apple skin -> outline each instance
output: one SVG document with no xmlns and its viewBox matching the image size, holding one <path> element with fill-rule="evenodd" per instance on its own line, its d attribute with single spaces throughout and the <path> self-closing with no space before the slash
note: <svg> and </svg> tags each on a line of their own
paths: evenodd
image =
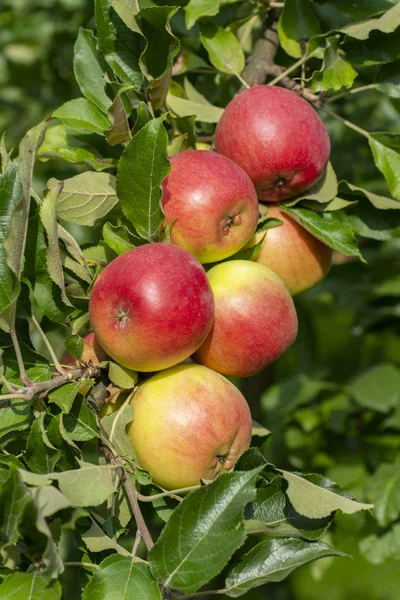
<svg viewBox="0 0 400 600">
<path fill-rule="evenodd" d="M 201 263 L 216 262 L 232 255 L 243 247 L 255 231 L 258 219 L 258 201 L 254 185 L 246 173 L 234 163 L 225 157 L 212 151 L 196 150 L 189 150 L 176 155 L 170 159 L 171 171 L 163 183 L 162 207 L 165 215 L 165 225 L 175 219 L 170 232 L 171 242 L 193 253 Z"/>
<path fill-rule="evenodd" d="M 88 364 L 91 362 L 93 366 L 98 366 L 101 362 L 109 359 L 109 357 L 102 347 L 101 347 L 96 338 L 94 332 L 90 332 L 83 337 L 84 345 L 82 354 L 81 358 L 81 362 Z M 68 353 L 64 357 L 62 361 L 63 364 L 76 367 L 78 362 L 77 359 Z"/>
<path fill-rule="evenodd" d="M 253 247 L 266 235 L 259 253 L 252 260 L 267 267 L 276 273 L 284 282 L 293 296 L 314 286 L 325 278 L 329 271 L 332 261 L 332 249 L 316 238 L 299 224 L 279 209 L 279 205 L 268 205 L 267 216 L 281 220 L 283 224 L 265 231 L 257 232 L 248 243 L 248 247 Z"/>
<path fill-rule="evenodd" d="M 128 429 L 137 457 L 142 467 L 149 471 L 155 483 L 166 489 L 178 489 L 200 484 L 201 479 L 212 480 L 222 473 L 231 470 L 240 456 L 250 445 L 252 429 L 252 421 L 249 406 L 240 391 L 224 377 L 205 367 L 193 364 L 179 365 L 155 375 L 143 383 L 133 397 L 131 403 L 134 413 L 134 419 Z"/>
<path fill-rule="evenodd" d="M 214 315 L 214 301 L 212 291 L 203 267 L 192 254 L 181 248 L 165 243 L 151 243 L 132 249 L 116 258 L 107 265 L 94 284 L 89 303 L 89 314 L 92 327 L 100 344 L 115 361 L 130 369 L 147 372 L 156 371 L 170 367 L 186 359 L 197 349 L 210 331 Z"/>
<path fill-rule="evenodd" d="M 260 200 L 275 202 L 294 196 L 311 187 L 323 173 L 330 156 L 330 140 L 327 130 L 317 113 L 308 102 L 292 91 L 282 88 L 264 85 L 253 87 L 238 94 L 227 106 L 216 128 L 215 141 L 215 149 L 241 166 L 251 178 L 255 186 Z"/>
<path fill-rule="evenodd" d="M 290 293 L 279 277 L 268 268 L 254 262 L 242 260 L 233 260 L 218 264 L 209 270 L 208 275 L 215 298 L 215 318 L 213 327 L 205 341 L 194 355 L 195 361 L 228 376 L 248 377 L 259 372 L 268 364 L 276 360 L 296 339 L 298 326 L 296 310 Z"/>
</svg>

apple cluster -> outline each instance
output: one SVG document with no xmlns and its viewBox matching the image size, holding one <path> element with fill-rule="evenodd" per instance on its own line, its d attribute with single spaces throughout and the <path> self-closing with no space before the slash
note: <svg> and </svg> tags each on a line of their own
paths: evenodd
<svg viewBox="0 0 400 600">
<path fill-rule="evenodd" d="M 250 410 L 242 394 L 226 377 L 230 376 L 249 377 L 259 372 L 283 353 L 296 339 L 298 323 L 292 296 L 314 285 L 326 275 L 331 263 L 331 250 L 279 210 L 278 202 L 303 192 L 321 178 L 329 158 L 330 146 L 328 133 L 314 109 L 296 93 L 276 87 L 258 86 L 238 94 L 228 105 L 216 129 L 215 151 L 193 150 L 183 152 L 170 159 L 171 171 L 163 183 L 162 204 L 166 226 L 170 225 L 170 243 L 157 242 L 137 247 L 116 258 L 102 271 L 92 290 L 89 307 L 90 319 L 95 338 L 89 338 L 99 360 L 97 344 L 114 360 L 124 367 L 144 373 L 157 373 L 144 380 L 132 398 L 134 419 L 128 430 L 138 459 L 160 486 L 169 489 L 191 486 L 231 469 L 239 457 L 250 445 L 252 424 Z M 257 232 L 260 213 L 282 220 L 282 224 L 263 232 Z M 243 248 L 257 246 L 264 236 L 261 248 L 252 260 L 237 260 L 234 255 Z"/>
</svg>

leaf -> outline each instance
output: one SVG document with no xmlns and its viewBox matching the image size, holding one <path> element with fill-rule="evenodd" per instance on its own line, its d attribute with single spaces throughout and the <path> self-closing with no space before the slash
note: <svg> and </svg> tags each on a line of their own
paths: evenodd
<svg viewBox="0 0 400 600">
<path fill-rule="evenodd" d="M 23 573 L 15 572 L 5 578 L 0 587 L 0 597 L 4 600 L 60 600 L 62 592 L 61 586 L 58 581 L 49 582 L 47 577 L 37 572 L 33 573 Z"/>
<path fill-rule="evenodd" d="M 137 107 L 136 112 L 136 120 L 133 128 L 131 132 L 133 136 L 149 122 L 153 118 L 146 103 L 142 101 Z"/>
<path fill-rule="evenodd" d="M 85 164 L 96 171 L 101 171 L 114 166 L 115 162 L 112 158 L 102 158 L 97 152 L 86 147 L 86 143 L 73 136 L 67 129 L 63 123 L 49 128 L 39 149 L 38 155 L 40 159 L 55 158 L 60 159 L 72 164 Z"/>
<path fill-rule="evenodd" d="M 79 132 L 92 132 L 100 135 L 104 135 L 104 133 L 111 125 L 109 118 L 102 113 L 92 101 L 82 98 L 78 98 L 65 103 L 59 108 L 53 112 L 52 116 L 58 118 L 67 126 Z"/>
<path fill-rule="evenodd" d="M 368 20 L 346 26 L 341 29 L 346 35 L 359 40 L 366 40 L 370 35 L 372 31 L 378 30 L 384 33 L 392 33 L 400 24 L 400 6 L 398 4 L 386 12 L 380 17 L 376 18 L 372 18 Z"/>
<path fill-rule="evenodd" d="M 386 95 L 392 98 L 399 99 L 400 97 L 400 60 L 396 60 L 387 64 L 383 64 L 379 70 L 376 77 L 377 89 Z"/>
<path fill-rule="evenodd" d="M 123 456 L 132 457 L 134 453 L 131 440 L 127 432 L 127 425 L 132 422 L 134 416 L 130 401 L 132 396 L 130 395 L 118 411 L 103 418 L 101 422 L 107 434 L 111 444 L 118 456 Z"/>
<path fill-rule="evenodd" d="M 311 561 L 329 556 L 348 556 L 343 553 L 333 549 L 323 542 L 309 542 L 298 539 L 268 539 L 259 543 L 246 554 L 227 576 L 224 592 L 231 597 L 239 597 L 251 589 L 270 582 L 278 582 L 283 580 L 295 569 Z"/>
<path fill-rule="evenodd" d="M 255 495 L 255 480 L 261 468 L 247 472 L 238 472 L 222 475 L 215 481 L 189 494 L 176 509 L 163 530 L 149 556 L 149 562 L 152 573 L 158 581 L 163 581 L 165 586 L 180 590 L 186 594 L 192 594 L 218 574 L 226 564 L 233 553 L 244 542 L 245 534 L 242 520 L 244 507 Z"/>
<path fill-rule="evenodd" d="M 0 505 L 2 509 L 0 512 L 0 544 L 1 548 L 13 545 L 19 540 L 19 529 L 23 516 L 26 505 L 31 501 L 32 497 L 30 493 L 26 487 L 18 470 L 15 466 L 10 465 L 9 476 L 5 484 L 2 488 L 0 496 Z"/>
<path fill-rule="evenodd" d="M 149 569 L 147 565 L 134 562 L 134 558 L 112 555 L 107 558 L 101 563 L 88 584 L 83 591 L 82 600 L 103 600 L 106 598 L 110 600 L 115 599 L 127 600 L 131 598 L 135 600 L 161 600 L 161 594 L 156 582 L 152 579 Z"/>
<path fill-rule="evenodd" d="M 400 405 L 400 369 L 389 363 L 382 363 L 375 366 L 358 376 L 349 384 L 348 389 L 349 393 L 360 405 L 382 413 L 388 413 L 394 407 Z"/>
<path fill-rule="evenodd" d="M 167 107 L 174 112 L 177 116 L 182 117 L 194 115 L 196 116 L 196 120 L 208 123 L 217 123 L 221 117 L 224 111 L 223 109 L 209 104 L 207 105 L 182 98 L 169 93 L 166 100 Z"/>
<path fill-rule="evenodd" d="M 315 71 L 312 76 L 310 86 L 315 92 L 322 92 L 330 90 L 338 91 L 343 88 L 351 88 L 358 74 L 349 62 L 344 58 L 345 54 L 338 47 L 338 40 L 334 37 L 326 39 L 326 47 L 324 51 L 323 63 L 321 67 L 320 71 Z"/>
<path fill-rule="evenodd" d="M 366 558 L 368 562 L 378 566 L 388 560 L 400 560 L 400 523 L 396 524 L 388 531 L 379 536 L 372 534 L 360 540 L 359 547 L 361 554 Z"/>
<path fill-rule="evenodd" d="M 252 422 L 252 436 L 265 437 L 271 435 L 271 432 L 262 425 L 253 419 Z"/>
<path fill-rule="evenodd" d="M 40 473 L 49 473 L 53 471 L 60 456 L 59 452 L 50 442 L 44 427 L 44 413 L 41 413 L 33 422 L 30 431 L 26 446 L 24 457 L 24 460 L 28 466 L 33 472 Z"/>
<path fill-rule="evenodd" d="M 113 124 L 106 133 L 107 142 L 111 145 L 123 144 L 131 139 L 131 134 L 128 120 L 124 105 L 120 96 L 117 96 L 113 102 L 109 110 L 109 115 Z"/>
<path fill-rule="evenodd" d="M 15 293 L 18 289 L 13 271 L 9 267 L 7 263 L 7 255 L 5 246 L 5 242 L 13 211 L 21 200 L 22 190 L 21 185 L 18 179 L 18 169 L 16 164 L 12 164 L 0 174 L 0 279 L 1 283 L 0 290 L 0 314 L 11 305 Z M 7 332 L 8 328 L 5 324 L 5 329 Z M 2 320 L 0 316 L 0 325 Z"/>
<path fill-rule="evenodd" d="M 92 31 L 80 27 L 74 49 L 74 59 L 73 64 L 75 77 L 82 93 L 87 99 L 95 104 L 105 115 L 111 105 L 111 101 L 105 91 L 104 68 L 101 61 L 101 56 L 98 52 L 96 46 L 97 41 Z"/>
<path fill-rule="evenodd" d="M 323 174 L 317 182 L 310 188 L 301 194 L 281 205 L 284 207 L 288 206 L 291 207 L 302 201 L 312 201 L 320 203 L 327 203 L 336 197 L 338 190 L 338 184 L 336 174 L 330 162 L 329 162 Z"/>
<path fill-rule="evenodd" d="M 124 214 L 143 238 L 151 241 L 158 238 L 160 228 L 163 218 L 160 202 L 161 196 L 161 183 L 170 170 L 169 163 L 166 157 L 166 152 L 168 141 L 168 137 L 163 124 L 164 116 L 152 120 L 139 130 L 128 144 L 119 162 L 117 178 L 117 192 Z"/>
<path fill-rule="evenodd" d="M 0 439 L 4 436 L 11 432 L 22 431 L 29 428 L 31 417 L 31 404 L 23 400 L 16 399 L 11 401 L 9 407 L 0 407 Z"/>
<path fill-rule="evenodd" d="M 90 528 L 85 532 L 81 536 L 88 549 L 92 552 L 102 552 L 105 550 L 113 550 L 124 556 L 131 556 L 130 552 L 129 552 L 114 540 L 107 536 L 98 524 L 93 520 Z"/>
<path fill-rule="evenodd" d="M 177 11 L 179 7 L 167 6 L 154 6 L 142 8 L 135 16 L 136 21 L 140 26 L 140 30 L 144 38 L 144 47 L 139 60 L 139 64 L 143 74 L 148 80 L 160 79 L 172 68 L 173 60 L 179 53 L 180 45 L 179 39 L 172 33 L 169 22 Z"/>
<path fill-rule="evenodd" d="M 134 371 L 110 361 L 109 366 L 108 375 L 111 381 L 118 387 L 125 389 L 131 389 L 135 387 L 138 381 L 138 375 L 136 371 Z"/>
<path fill-rule="evenodd" d="M 79 392 L 82 388 L 86 388 L 92 384 L 93 384 L 93 380 L 86 380 L 82 381 L 77 381 L 65 384 L 59 387 L 48 395 L 48 400 L 50 403 L 54 403 L 61 408 L 62 411 L 67 414 L 69 413 L 73 404 L 74 400 Z"/>
<path fill-rule="evenodd" d="M 118 255 L 120 255 L 136 246 L 131 242 L 131 238 L 127 229 L 125 226 L 115 226 L 107 222 L 104 224 L 102 232 L 105 241 L 110 248 Z"/>
<path fill-rule="evenodd" d="M 338 486 L 334 487 L 334 484 L 325 478 L 318 476 L 305 475 L 301 476 L 283 470 L 279 470 L 288 483 L 288 487 L 286 493 L 295 510 L 300 514 L 314 519 L 318 519 L 330 516 L 333 511 L 340 510 L 346 514 L 352 514 L 361 510 L 366 510 L 374 507 L 372 504 L 363 504 L 349 497 L 340 494 L 345 494 Z M 316 483 L 311 480 L 315 479 Z"/>
<path fill-rule="evenodd" d="M 70 438 L 75 441 L 87 441 L 99 437 L 99 433 L 95 415 L 92 409 L 88 405 L 82 397 L 75 401 L 71 411 L 64 415 L 63 422 L 65 429 Z M 79 382 L 87 386 L 88 382 L 87 379 L 83 382 Z"/>
<path fill-rule="evenodd" d="M 280 43 L 286 53 L 295 58 L 299 58 L 303 55 L 299 42 L 307 40 L 312 36 L 320 33 L 320 25 L 310 0 L 286 0 L 280 17 L 278 23 L 278 31 Z"/>
<path fill-rule="evenodd" d="M 48 474 L 58 481 L 60 492 L 75 506 L 79 506 L 83 507 L 90 506 L 97 506 L 103 503 L 114 491 L 114 486 L 112 480 L 110 467 L 106 466 L 97 466 L 84 463 L 79 469 L 57 473 Z"/>
<path fill-rule="evenodd" d="M 372 205 L 376 208 L 380 210 L 389 210 L 391 209 L 400 210 L 400 203 L 393 199 L 378 195 L 358 187 L 345 181 L 340 181 L 339 186 L 339 193 L 344 193 L 353 197 L 362 199 L 367 198 Z"/>
<path fill-rule="evenodd" d="M 185 13 L 186 28 L 190 30 L 199 18 L 207 16 L 214 16 L 218 14 L 219 10 L 219 0 L 190 0 L 188 4 L 184 7 Z"/>
<path fill-rule="evenodd" d="M 65 339 L 64 345 L 68 353 L 72 356 L 76 358 L 80 359 L 82 355 L 84 347 L 84 343 L 83 338 L 76 334 L 74 334 Z M 50 397 L 52 395 L 49 395 L 49 399 Z"/>
<path fill-rule="evenodd" d="M 367 481 L 367 496 L 369 500 L 375 504 L 374 516 L 381 527 L 386 527 L 392 522 L 397 520 L 400 515 L 400 465 L 396 464 L 382 463 Z"/>
<path fill-rule="evenodd" d="M 245 65 L 245 57 L 241 46 L 238 40 L 233 33 L 216 25 L 211 21 L 207 21 L 200 24 L 200 39 L 209 56 L 209 60 L 215 68 L 222 72 L 235 75 L 241 73 Z"/>
<path fill-rule="evenodd" d="M 398 200 L 400 200 L 400 136 L 390 136 L 390 134 L 375 133 L 369 135 L 369 142 L 372 152 L 375 164 L 384 176 L 388 185 L 390 193 Z"/>
<path fill-rule="evenodd" d="M 97 220 L 102 218 L 114 207 L 118 200 L 115 190 L 115 180 L 114 176 L 104 173 L 95 173 L 87 171 L 65 180 L 57 201 L 57 216 L 65 221 L 83 225 L 93 226 Z M 59 183 L 54 179 L 50 179 L 48 183 L 48 188 L 53 189 Z"/>
</svg>

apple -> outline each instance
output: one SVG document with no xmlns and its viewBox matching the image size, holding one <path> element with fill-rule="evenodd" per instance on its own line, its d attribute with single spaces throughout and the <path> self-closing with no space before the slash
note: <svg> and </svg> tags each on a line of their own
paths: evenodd
<svg viewBox="0 0 400 600">
<path fill-rule="evenodd" d="M 156 371 L 170 367 L 186 359 L 200 346 L 212 326 L 214 314 L 214 301 L 212 291 L 203 267 L 193 255 L 184 249 L 165 243 L 151 243 L 133 249 L 117 257 L 106 266 L 94 284 L 89 303 L 89 314 L 92 327 L 99 342 L 107 353 L 118 363 L 130 369 L 145 372 Z"/>
<path fill-rule="evenodd" d="M 291 295 L 282 281 L 274 272 L 260 264 L 244 260 L 232 260 L 217 265 L 210 269 L 208 276 L 215 298 L 215 317 L 213 326 L 205 341 L 194 355 L 195 361 L 228 376 L 246 377 L 256 374 L 268 364 L 276 360 L 296 339 L 298 325 L 296 312 Z"/>
<path fill-rule="evenodd" d="M 293 91 L 277 87 L 264 85 L 252 87 L 238 94 L 227 106 L 216 128 L 215 139 L 215 149 L 238 164 L 250 176 L 257 190 L 259 199 L 271 202 L 279 201 L 296 195 L 311 187 L 322 176 L 330 155 L 330 140 L 327 130 L 316 112 L 309 103 Z"/>
<path fill-rule="evenodd" d="M 166 489 L 178 489 L 200 484 L 201 480 L 212 480 L 222 473 L 231 470 L 240 456 L 250 446 L 252 427 L 252 421 L 248 404 L 239 390 L 223 376 L 203 366 L 192 364 L 185 364 L 176 366 L 153 376 L 142 384 L 134 395 L 131 403 L 134 413 L 134 420 L 127 428 L 140 465 L 149 471 L 155 483 Z"/>
<path fill-rule="evenodd" d="M 106 360 L 109 358 L 105 351 L 100 345 L 97 340 L 94 332 L 90 332 L 83 337 L 84 346 L 81 358 L 81 362 L 86 364 L 90 364 L 90 363 L 94 366 L 98 366 L 101 362 Z M 76 367 L 78 362 L 77 359 L 68 353 L 66 353 L 62 361 L 63 364 Z"/>
<path fill-rule="evenodd" d="M 253 234 L 256 228 L 259 214 L 257 196 L 253 183 L 243 170 L 227 158 L 212 151 L 198 150 L 189 150 L 176 155 L 170 159 L 171 171 L 163 182 L 162 207 L 165 217 L 165 225 L 173 221 L 170 233 L 171 242 L 193 253 L 201 263 L 216 262 L 232 255 L 243 247 Z"/>
<path fill-rule="evenodd" d="M 330 268 L 332 261 L 332 249 L 316 238 L 299 224 L 279 209 L 279 205 L 268 205 L 267 216 L 281 220 L 283 224 L 264 231 L 257 232 L 249 242 L 247 247 L 253 247 L 265 236 L 264 241 L 259 252 L 252 260 L 271 269 L 283 280 L 293 296 L 312 287 L 324 279 Z"/>
</svg>

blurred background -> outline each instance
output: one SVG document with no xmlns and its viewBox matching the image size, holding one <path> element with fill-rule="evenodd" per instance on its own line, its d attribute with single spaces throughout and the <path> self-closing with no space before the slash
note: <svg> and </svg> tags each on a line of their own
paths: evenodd
<svg viewBox="0 0 400 600">
<path fill-rule="evenodd" d="M 400 228 L 388 234 L 383 214 L 381 223 L 371 223 L 376 238 L 362 242 L 361 249 L 367 264 L 337 254 L 327 281 L 296 298 L 300 329 L 296 344 L 278 361 L 256 378 L 237 382 L 250 402 L 254 418 L 274 434 L 259 443 L 268 460 L 280 467 L 305 472 L 322 472 L 360 500 L 376 502 L 382 509 L 372 514 L 340 515 L 327 534 L 327 541 L 354 558 L 324 559 L 298 570 L 281 584 L 272 584 L 243 596 L 248 600 L 355 600 L 400 600 L 400 521 L 400 354 Z M 73 44 L 80 26 L 93 28 L 93 0 L 1 0 L 0 17 L 0 133 L 6 132 L 7 146 L 16 148 L 23 134 L 64 102 L 80 95 L 72 71 Z M 367 140 L 338 122 L 325 119 L 332 141 L 332 161 L 338 176 L 376 193 L 387 194 L 385 181 L 373 164 Z M 368 131 L 387 131 L 400 135 L 400 99 L 386 97 L 374 90 L 335 102 L 334 109 Z M 224 105 L 232 92 L 220 86 L 217 98 L 210 92 L 215 74 L 211 72 L 188 74 L 191 81 L 216 104 Z M 50 176 L 61 178 L 59 162 L 42 162 L 35 184 L 39 190 Z M 187 47 L 197 47 L 196 30 L 185 32 L 179 16 L 174 23 L 178 36 L 184 35 Z M 74 231 L 80 242 L 90 242 L 92 233 L 88 227 Z M 62 165 L 62 176 L 74 175 L 78 168 Z"/>
</svg>

